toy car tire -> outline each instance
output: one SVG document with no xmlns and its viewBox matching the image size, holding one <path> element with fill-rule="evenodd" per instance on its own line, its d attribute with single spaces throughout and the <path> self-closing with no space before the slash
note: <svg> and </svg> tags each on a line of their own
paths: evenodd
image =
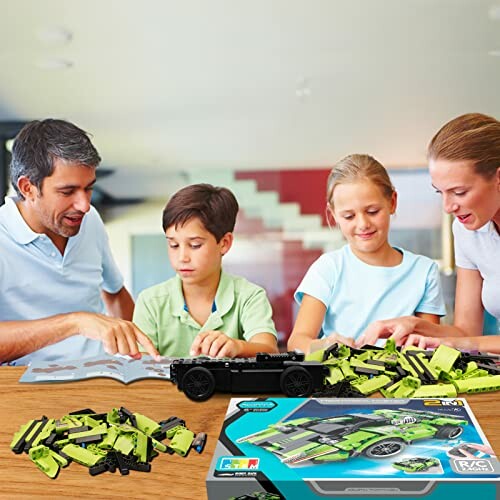
<svg viewBox="0 0 500 500">
<path fill-rule="evenodd" d="M 461 435 L 464 429 L 460 426 L 448 425 L 442 425 L 437 431 L 434 437 L 438 439 L 454 439 Z"/>
<path fill-rule="evenodd" d="M 189 399 L 196 401 L 204 401 L 210 398 L 215 391 L 215 387 L 216 385 L 214 376 L 209 370 L 203 367 L 194 367 L 186 372 L 182 380 L 182 387 L 185 394 Z"/>
<path fill-rule="evenodd" d="M 300 366 L 290 366 L 280 375 L 280 387 L 282 392 L 289 397 L 307 397 L 311 395 L 313 391 L 313 377 L 307 370 Z"/>
<path fill-rule="evenodd" d="M 369 446 L 362 451 L 364 455 L 369 458 L 383 458 L 393 456 L 400 453 L 405 447 L 404 441 L 397 439 L 383 439 Z"/>
</svg>

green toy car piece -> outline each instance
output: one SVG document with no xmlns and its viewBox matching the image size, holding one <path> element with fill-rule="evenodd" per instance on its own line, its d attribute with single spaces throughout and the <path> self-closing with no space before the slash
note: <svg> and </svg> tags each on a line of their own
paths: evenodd
<svg viewBox="0 0 500 500">
<path fill-rule="evenodd" d="M 397 455 L 408 445 L 419 439 L 454 439 L 462 433 L 467 421 L 458 417 L 441 413 L 416 410 L 407 410 L 402 408 L 397 410 L 381 409 L 368 413 L 356 413 L 325 418 L 311 417 L 299 418 L 271 425 L 262 431 L 238 439 L 238 443 L 248 442 L 261 447 L 273 453 L 284 463 L 295 464 L 309 460 L 314 463 L 326 463 L 343 460 L 360 455 L 375 459 Z"/>
<path fill-rule="evenodd" d="M 422 472 L 426 471 L 431 468 L 436 466 L 440 463 L 438 459 L 430 458 L 416 457 L 393 463 L 392 465 L 394 468 L 402 470 L 409 473 Z"/>
</svg>

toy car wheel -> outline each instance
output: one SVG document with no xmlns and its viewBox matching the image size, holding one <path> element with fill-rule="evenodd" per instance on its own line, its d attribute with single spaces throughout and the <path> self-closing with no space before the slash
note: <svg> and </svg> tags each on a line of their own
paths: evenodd
<svg viewBox="0 0 500 500">
<path fill-rule="evenodd" d="M 313 390 L 313 379 L 310 373 L 302 367 L 298 366 L 288 367 L 280 376 L 280 387 L 282 392 L 289 397 L 306 397 L 310 396 Z"/>
<path fill-rule="evenodd" d="M 203 367 L 195 367 L 186 372 L 182 380 L 182 388 L 187 397 L 195 401 L 203 401 L 209 399 L 215 391 L 215 380 L 213 374 L 207 369 Z"/>
<path fill-rule="evenodd" d="M 395 439 L 385 439 L 380 441 L 379 441 L 366 448 L 363 452 L 364 455 L 370 458 L 383 458 L 395 455 L 401 452 L 405 447 L 405 445 L 403 441 Z"/>
<path fill-rule="evenodd" d="M 434 437 L 438 439 L 453 439 L 461 435 L 464 429 L 460 426 L 450 425 L 442 425 L 437 431 Z"/>
</svg>

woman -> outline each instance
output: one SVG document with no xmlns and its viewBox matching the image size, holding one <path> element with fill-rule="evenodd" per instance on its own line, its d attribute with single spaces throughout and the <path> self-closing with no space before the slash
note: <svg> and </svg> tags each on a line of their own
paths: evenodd
<svg viewBox="0 0 500 500">
<path fill-rule="evenodd" d="M 457 347 L 469 345 L 482 350 L 500 351 L 500 337 L 482 337 L 484 309 L 500 320 L 500 122 L 492 117 L 475 113 L 460 116 L 445 124 L 432 139 L 428 148 L 429 170 L 435 190 L 442 195 L 444 211 L 455 216 L 453 227 L 457 272 L 454 325 L 436 325 L 421 318 L 410 316 L 373 322 L 357 341 L 355 345 L 374 344 L 378 338 L 393 337 L 399 345 L 408 344 L 430 347 L 442 343 L 452 343 Z M 423 340 L 422 337 L 434 337 L 434 340 Z M 456 337 L 474 337 L 461 340 Z"/>
</svg>

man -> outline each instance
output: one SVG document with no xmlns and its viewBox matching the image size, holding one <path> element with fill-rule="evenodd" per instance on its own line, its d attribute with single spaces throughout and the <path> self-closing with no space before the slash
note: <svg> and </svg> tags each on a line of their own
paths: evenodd
<svg viewBox="0 0 500 500">
<path fill-rule="evenodd" d="M 49 119 L 28 123 L 19 133 L 14 142 L 11 166 L 11 181 L 18 196 L 6 199 L 6 204 L 0 208 L 0 363 L 27 364 L 33 361 L 56 361 L 100 355 L 103 349 L 110 354 L 119 353 L 139 357 L 138 344 L 157 359 L 158 353 L 147 336 L 131 323 L 134 304 L 130 295 L 123 285 L 123 279 L 112 257 L 102 221 L 90 202 L 100 157 L 85 131 L 66 121 Z M 110 316 L 104 314 L 106 308 Z"/>
</svg>

